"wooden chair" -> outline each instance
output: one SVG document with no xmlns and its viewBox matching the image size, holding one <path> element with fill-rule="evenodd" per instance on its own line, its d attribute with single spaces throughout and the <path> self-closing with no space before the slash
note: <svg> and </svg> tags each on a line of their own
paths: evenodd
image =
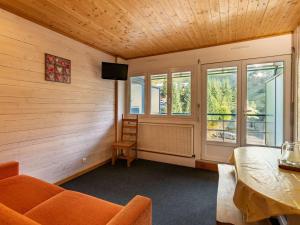
<svg viewBox="0 0 300 225">
<path fill-rule="evenodd" d="M 138 116 L 135 117 L 137 118 L 125 118 L 122 114 L 122 125 L 121 140 L 117 142 L 113 143 L 112 161 L 112 165 L 115 165 L 115 163 L 118 158 L 125 159 L 127 160 L 127 166 L 130 167 L 131 162 L 135 159 L 137 158 L 137 148 L 138 128 Z M 134 150 L 134 154 L 132 156 L 132 154 L 133 149 Z"/>
</svg>

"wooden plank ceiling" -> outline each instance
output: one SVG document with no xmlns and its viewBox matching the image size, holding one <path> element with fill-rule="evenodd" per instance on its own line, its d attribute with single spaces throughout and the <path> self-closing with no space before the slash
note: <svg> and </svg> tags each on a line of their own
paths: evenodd
<svg viewBox="0 0 300 225">
<path fill-rule="evenodd" d="M 72 38 L 109 53 L 126 59 L 159 54 L 216 45 L 286 33 L 293 31 L 300 21 L 300 0 L 25 0 L 0 0 L 0 7 Z"/>
</svg>

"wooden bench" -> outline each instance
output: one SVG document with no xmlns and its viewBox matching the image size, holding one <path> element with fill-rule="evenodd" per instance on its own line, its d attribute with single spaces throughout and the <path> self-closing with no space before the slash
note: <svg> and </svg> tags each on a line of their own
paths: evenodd
<svg viewBox="0 0 300 225">
<path fill-rule="evenodd" d="M 218 164 L 219 179 L 217 199 L 217 203 L 216 224 L 219 225 L 272 225 L 268 220 L 264 220 L 259 222 L 253 223 L 248 223 L 244 222 L 243 216 L 239 209 L 234 205 L 233 198 L 236 184 L 235 171 L 234 166 L 225 164 Z"/>
</svg>

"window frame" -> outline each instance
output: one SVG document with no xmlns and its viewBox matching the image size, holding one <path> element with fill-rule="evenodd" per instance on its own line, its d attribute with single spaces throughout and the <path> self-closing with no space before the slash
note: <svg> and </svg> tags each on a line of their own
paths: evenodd
<svg viewBox="0 0 300 225">
<path fill-rule="evenodd" d="M 129 115 L 136 115 L 143 116 L 147 114 L 147 103 L 146 101 L 148 93 L 147 92 L 147 77 L 146 73 L 136 73 L 133 75 L 128 76 L 128 78 L 126 82 L 126 103 L 127 101 L 126 105 L 125 110 L 126 108 L 126 114 Z M 130 113 L 130 109 L 131 93 L 131 78 L 134 77 L 140 77 L 143 76 L 144 78 L 144 113 L 142 114 L 134 114 Z"/>
<path fill-rule="evenodd" d="M 202 102 L 203 107 L 202 110 L 204 110 L 203 114 L 203 118 L 205 126 L 205 131 L 204 129 L 205 135 L 203 136 L 203 140 L 207 143 L 224 146 L 238 146 L 240 143 L 240 132 L 241 120 L 240 115 L 241 115 L 239 110 L 241 102 L 241 65 L 239 62 L 233 61 L 231 62 L 230 62 L 206 64 L 202 67 L 203 73 L 205 77 L 202 81 L 204 86 L 202 88 L 203 93 L 202 96 L 203 97 Z M 207 113 L 208 108 L 207 104 L 208 92 L 207 81 L 208 83 L 208 70 L 213 69 L 219 69 L 230 68 L 228 67 L 236 68 L 237 71 L 236 74 L 236 124 L 235 129 L 236 127 L 236 142 L 226 142 L 222 141 L 210 140 L 208 138 L 208 121 L 207 117 L 208 111 Z"/>
<path fill-rule="evenodd" d="M 194 107 L 194 94 L 193 94 L 195 89 L 194 84 L 195 82 L 193 74 L 194 74 L 193 70 L 191 68 L 189 69 L 175 68 L 170 70 L 169 79 L 170 82 L 169 83 L 170 93 L 168 101 L 169 103 L 169 112 L 168 112 L 170 116 L 175 117 L 185 118 L 189 118 L 193 117 Z M 190 84 L 191 92 L 191 104 L 190 108 L 191 110 L 190 114 L 186 115 L 182 115 L 178 114 L 176 115 L 172 114 L 173 92 L 173 73 L 180 73 L 183 72 L 190 72 L 191 74 Z"/>
<path fill-rule="evenodd" d="M 149 104 L 149 111 L 148 115 L 152 117 L 165 117 L 169 116 L 169 100 L 170 102 L 169 95 L 169 90 L 170 92 L 169 85 L 169 72 L 160 72 L 156 73 L 156 72 L 154 73 L 148 73 L 148 77 L 149 83 L 147 87 L 148 89 L 148 97 L 147 101 Z M 153 76 L 154 75 L 168 75 L 166 76 L 167 80 L 167 113 L 165 114 L 152 114 L 151 111 L 151 106 L 152 102 L 151 95 L 151 76 Z"/>
<path fill-rule="evenodd" d="M 240 138 L 241 132 L 240 134 L 241 122 L 241 101 L 242 96 L 241 87 L 242 78 L 241 69 L 241 62 L 238 60 L 233 60 L 233 61 L 217 63 L 213 63 L 203 64 L 201 68 L 201 73 L 203 74 L 203 78 L 201 81 L 201 106 L 202 104 L 201 111 L 201 118 L 202 126 L 201 124 L 203 134 L 202 137 L 202 141 L 204 146 L 206 145 L 210 145 L 228 147 L 235 147 L 240 146 L 241 142 L 240 143 Z M 224 68 L 226 67 L 237 67 L 237 83 L 238 87 L 237 92 L 237 113 L 236 124 L 237 122 L 236 128 L 237 128 L 236 132 L 237 136 L 236 139 L 236 143 L 225 142 L 221 142 L 210 140 L 207 139 L 207 71 L 208 69 L 219 68 Z"/>
<path fill-rule="evenodd" d="M 195 119 L 196 114 L 195 111 L 197 103 L 196 100 L 196 92 L 195 94 L 197 84 L 196 75 L 195 70 L 196 72 L 195 66 L 187 66 L 183 67 L 176 67 L 165 69 L 156 70 L 152 70 L 147 72 L 133 72 L 127 77 L 129 78 L 126 83 L 126 115 L 138 115 L 142 118 L 148 118 L 159 119 L 163 118 L 170 119 L 175 119 L 190 120 Z M 173 115 L 172 112 L 172 74 L 180 72 L 191 72 L 191 113 L 188 115 Z M 160 74 L 167 74 L 167 114 L 151 114 L 151 75 L 158 75 Z M 144 114 L 130 114 L 130 99 L 131 89 L 130 78 L 138 76 L 145 76 L 145 105 Z"/>
</svg>

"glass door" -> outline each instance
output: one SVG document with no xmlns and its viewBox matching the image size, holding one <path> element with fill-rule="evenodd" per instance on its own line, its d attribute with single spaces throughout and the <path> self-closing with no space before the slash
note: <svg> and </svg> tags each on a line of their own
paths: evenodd
<svg viewBox="0 0 300 225">
<path fill-rule="evenodd" d="M 237 143 L 237 78 L 238 68 L 235 66 L 231 67 L 212 68 L 207 70 L 207 126 L 207 141 L 217 142 L 222 143 Z"/>
<path fill-rule="evenodd" d="M 290 140 L 291 132 L 290 109 L 291 100 L 290 63 L 290 56 L 279 56 L 274 57 L 214 64 L 203 65 L 201 82 L 202 82 L 201 110 L 202 134 L 202 158 L 206 160 L 221 161 L 226 162 L 231 154 L 234 148 L 241 146 L 247 146 L 252 145 L 257 146 L 280 147 L 285 140 Z"/>
<path fill-rule="evenodd" d="M 236 147 L 240 145 L 240 131 L 241 85 L 241 75 L 240 73 L 241 69 L 240 62 L 230 62 L 232 63 L 211 64 L 203 66 L 202 89 L 203 100 L 202 103 L 202 130 L 204 133 L 202 140 L 203 145 L 202 149 L 203 159 L 219 161 L 223 158 Z"/>
<path fill-rule="evenodd" d="M 244 119 L 243 124 L 244 126 L 243 145 L 255 145 L 273 147 L 280 147 L 284 141 L 290 139 L 290 130 L 289 128 L 291 89 L 289 74 L 290 67 L 288 57 L 281 56 L 264 59 L 249 60 L 243 62 L 243 67 L 244 71 L 243 78 L 244 96 L 243 100 L 244 110 Z"/>
</svg>

